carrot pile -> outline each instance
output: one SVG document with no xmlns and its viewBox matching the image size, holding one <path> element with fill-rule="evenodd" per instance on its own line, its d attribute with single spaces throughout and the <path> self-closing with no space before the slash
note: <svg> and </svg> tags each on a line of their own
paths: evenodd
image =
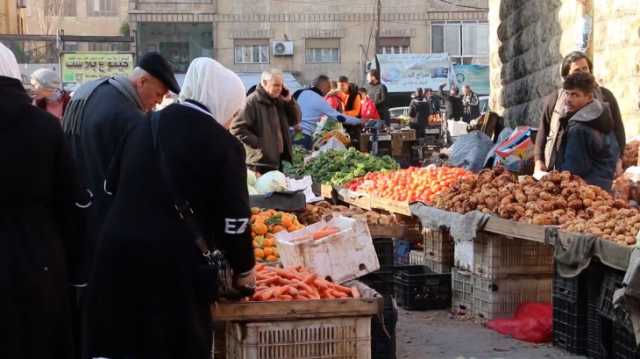
<svg viewBox="0 0 640 359">
<path fill-rule="evenodd" d="M 303 300 L 338 299 L 353 298 L 361 298 L 360 293 L 356 287 L 350 288 L 333 283 L 320 278 L 310 270 L 300 266 L 293 268 L 276 268 L 258 264 L 256 267 L 256 290 L 251 299 L 253 301 L 280 301 Z"/>
<path fill-rule="evenodd" d="M 319 240 L 330 236 L 335 234 L 339 232 L 340 231 L 336 228 L 332 226 L 326 226 L 313 233 L 313 236 L 314 240 Z"/>
</svg>

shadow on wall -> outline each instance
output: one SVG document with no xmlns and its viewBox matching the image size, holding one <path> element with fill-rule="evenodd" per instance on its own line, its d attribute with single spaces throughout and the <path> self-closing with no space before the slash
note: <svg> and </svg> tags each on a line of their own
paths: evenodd
<svg viewBox="0 0 640 359">
<path fill-rule="evenodd" d="M 499 12 L 500 22 L 497 34 L 501 44 L 498 50 L 499 56 L 502 63 L 501 76 L 502 83 L 501 96 L 505 110 L 504 117 L 512 125 L 528 125 L 537 126 L 543 110 L 544 98 L 561 85 L 560 67 L 562 59 L 560 48 L 562 31 L 559 19 L 559 9 L 562 4 L 562 0 L 501 0 Z"/>
</svg>

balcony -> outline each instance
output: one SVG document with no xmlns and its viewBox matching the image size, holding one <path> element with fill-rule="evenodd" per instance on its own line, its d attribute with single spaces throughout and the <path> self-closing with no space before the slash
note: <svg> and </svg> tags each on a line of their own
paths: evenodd
<svg viewBox="0 0 640 359">
<path fill-rule="evenodd" d="M 217 0 L 133 0 L 129 2 L 131 13 L 164 13 L 171 12 L 180 13 L 206 13 L 210 14 L 215 13 L 216 10 Z"/>
</svg>

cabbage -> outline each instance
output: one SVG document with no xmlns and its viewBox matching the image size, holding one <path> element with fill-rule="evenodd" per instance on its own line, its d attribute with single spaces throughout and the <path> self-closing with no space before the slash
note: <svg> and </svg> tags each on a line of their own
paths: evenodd
<svg viewBox="0 0 640 359">
<path fill-rule="evenodd" d="M 247 185 L 250 187 L 252 187 L 256 185 L 257 178 L 255 172 L 254 172 L 251 170 L 247 169 Z"/>
<path fill-rule="evenodd" d="M 284 191 L 287 189 L 287 185 L 286 176 L 282 172 L 276 171 L 271 171 L 266 173 L 257 179 L 255 187 L 259 194 L 265 194 L 273 192 Z"/>
</svg>

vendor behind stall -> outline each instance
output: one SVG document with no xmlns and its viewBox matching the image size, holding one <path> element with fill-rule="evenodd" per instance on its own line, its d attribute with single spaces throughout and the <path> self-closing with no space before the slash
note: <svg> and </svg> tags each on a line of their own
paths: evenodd
<svg viewBox="0 0 640 359">
<path fill-rule="evenodd" d="M 614 130 L 613 122 L 610 110 L 607 104 L 594 98 L 595 80 L 591 74 L 579 72 L 570 75 L 564 80 L 563 88 L 566 95 L 564 102 L 566 110 L 566 114 L 558 119 L 558 135 L 555 141 L 547 141 L 545 148 L 545 161 L 550 164 L 549 169 L 566 170 L 583 178 L 590 184 L 599 186 L 606 190 L 610 190 L 614 177 L 617 161 L 619 157 L 619 149 Z M 549 117 L 553 114 L 545 114 Z"/>
</svg>

